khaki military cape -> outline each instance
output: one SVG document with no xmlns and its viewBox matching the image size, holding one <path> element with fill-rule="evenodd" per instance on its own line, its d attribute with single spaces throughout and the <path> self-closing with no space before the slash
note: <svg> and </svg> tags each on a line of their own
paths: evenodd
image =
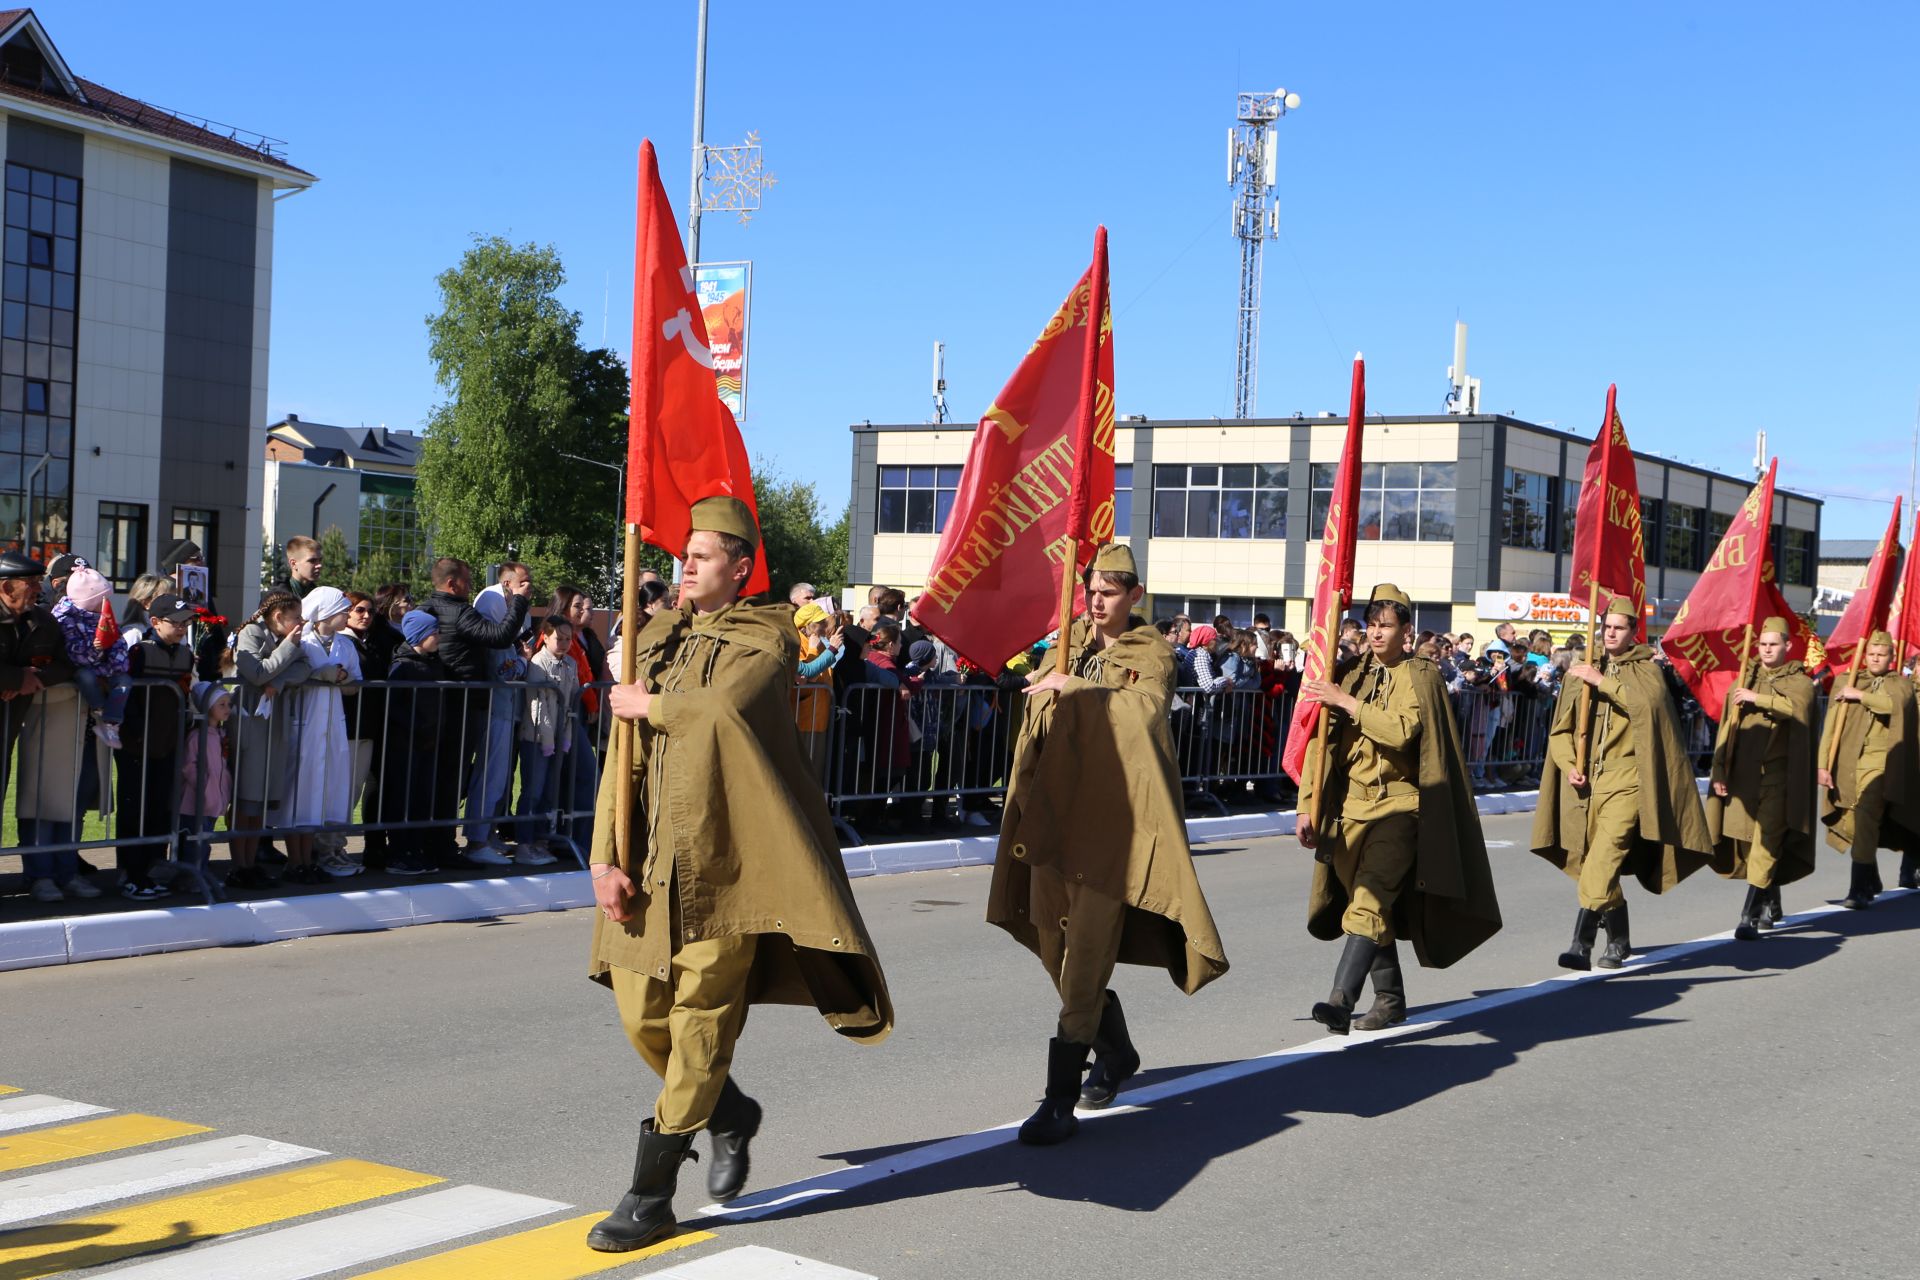
<svg viewBox="0 0 1920 1280">
<path fill-rule="evenodd" d="M 1674 708 L 1662 674 L 1646 645 L 1636 645 L 1613 664 L 1612 676 L 1620 685 L 1633 736 L 1640 814 L 1634 846 L 1623 866 L 1651 893 L 1663 893 L 1712 860 L 1714 842 L 1707 825 L 1691 761 L 1686 752 Z M 1553 752 L 1553 738 L 1565 736 L 1570 742 L 1577 731 L 1579 704 L 1595 693 L 1583 680 L 1565 680 L 1551 730 L 1531 839 L 1532 850 L 1578 880 L 1584 860 L 1590 799 L 1572 787 Z"/>
<path fill-rule="evenodd" d="M 877 956 L 852 895 L 822 790 L 804 759 L 792 709 L 798 646 L 789 605 L 730 605 L 714 625 L 695 632 L 691 608 L 661 611 L 636 638 L 638 679 L 654 694 L 647 720 L 639 725 L 632 785 L 634 832 L 627 863 L 619 858 L 614 836 L 618 775 L 611 756 L 599 795 L 593 862 L 620 863 L 642 894 L 671 868 L 691 866 L 694 873 L 678 884 L 681 937 L 672 941 L 755 935 L 760 941 L 748 988 L 748 1003 L 813 1005 L 836 1032 L 862 1043 L 879 1042 L 892 1030 L 893 1009 Z M 637 902 L 631 920 L 617 925 L 596 912 L 591 975 L 609 985 L 612 966 L 645 972 L 644 904 Z M 683 644 L 701 645 L 690 657 L 708 666 L 706 687 L 660 694 L 657 683 Z M 657 769 L 663 813 L 647 814 L 650 774 Z"/>
<path fill-rule="evenodd" d="M 1029 917 L 1033 866 L 1050 867 L 1067 881 L 1126 904 L 1119 962 L 1164 968 L 1177 986 L 1190 994 L 1226 972 L 1229 964 L 1194 869 L 1186 832 L 1180 779 L 1169 722 L 1169 707 L 1177 672 L 1172 648 L 1148 623 L 1136 618 L 1131 628 L 1100 653 L 1105 665 L 1100 682 L 1074 677 L 1056 694 L 1026 696 L 989 897 L 987 918 L 1039 955 L 1037 927 Z M 1070 628 L 1070 664 L 1084 652 L 1093 626 L 1083 617 Z"/>
<path fill-rule="evenodd" d="M 1916 707 L 1913 681 L 1896 673 L 1882 677 L 1882 689 L 1892 696 L 1895 709 L 1889 723 L 1889 740 L 1882 793 L 1884 798 L 1879 847 L 1920 854 L 1920 742 L 1916 742 Z M 1848 705 L 1831 774 L 1834 785 L 1822 793 L 1822 821 L 1828 828 L 1827 843 L 1838 851 L 1850 851 L 1853 837 L 1853 810 L 1859 799 L 1858 766 L 1871 714 L 1860 704 L 1846 704 L 1832 697 L 1827 714 L 1830 721 Z M 1835 692 L 1844 685 L 1836 682 Z"/>
<path fill-rule="evenodd" d="M 1784 847 L 1776 852 L 1775 885 L 1785 885 L 1812 873 L 1815 863 L 1813 796 L 1815 788 L 1814 745 L 1815 689 L 1801 662 L 1792 659 L 1775 670 L 1757 669 L 1754 688 L 1761 695 L 1787 699 L 1792 712 L 1778 719 L 1756 707 L 1740 711 L 1732 700 L 1737 688 L 1728 690 L 1711 771 L 1711 780 L 1728 786 L 1729 795 L 1724 799 L 1710 790 L 1703 803 L 1709 831 L 1715 842 L 1714 870 L 1733 879 L 1746 877 L 1749 848 L 1758 837 L 1758 807 L 1764 763 L 1778 735 L 1785 735 L 1787 747 L 1785 778 L 1787 833 Z"/>
<path fill-rule="evenodd" d="M 1393 909 L 1394 934 L 1410 940 L 1422 967 L 1447 968 L 1498 932 L 1503 926 L 1485 842 L 1452 709 L 1436 664 L 1411 656 L 1393 668 L 1396 678 L 1409 679 L 1419 705 L 1417 849 L 1412 881 L 1400 892 Z M 1348 896 L 1328 860 L 1317 861 L 1308 905 L 1308 932 L 1322 941 L 1340 938 Z M 1312 807 L 1322 769 L 1317 739 L 1307 748 L 1299 806 L 1303 813 Z M 1344 800 L 1347 773 L 1340 769 L 1329 781 L 1320 812 L 1337 815 Z M 1373 659 L 1370 654 L 1339 678 L 1342 689 L 1355 694 Z M 1334 823 L 1321 823 L 1322 841 L 1333 839 Z"/>
</svg>

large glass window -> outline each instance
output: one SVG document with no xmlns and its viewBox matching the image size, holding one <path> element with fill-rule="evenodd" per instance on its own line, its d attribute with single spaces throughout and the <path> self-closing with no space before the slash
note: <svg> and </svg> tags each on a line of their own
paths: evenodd
<svg viewBox="0 0 1920 1280">
<path fill-rule="evenodd" d="M 45 559 L 70 549 L 71 485 L 80 184 L 77 180 L 11 162 L 5 166 L 4 265 L 0 269 L 0 541 Z"/>
<path fill-rule="evenodd" d="M 1454 536 L 1456 467 L 1454 463 L 1388 463 L 1362 465 L 1357 525 L 1359 540 L 1452 542 Z M 1316 538 L 1324 528 L 1338 465 L 1315 463 L 1310 470 L 1313 534 Z"/>
<path fill-rule="evenodd" d="M 119 591 L 129 590 L 138 576 L 144 571 L 148 531 L 148 508 L 142 504 L 102 501 L 99 506 L 96 568 Z"/>
<path fill-rule="evenodd" d="M 1556 526 L 1555 512 L 1560 503 L 1560 482 L 1558 478 L 1508 467 L 1505 471 L 1500 536 L 1503 546 L 1544 552 L 1556 550 L 1553 538 Z"/>
<path fill-rule="evenodd" d="M 1816 580 L 1813 549 L 1814 537 L 1812 530 L 1777 526 L 1777 543 L 1776 566 L 1779 580 L 1788 585 L 1812 586 Z"/>
<path fill-rule="evenodd" d="M 1703 542 L 1706 530 L 1705 512 L 1700 508 L 1671 501 L 1667 506 L 1664 545 L 1665 550 L 1664 563 L 1667 568 L 1698 572 L 1705 564 Z"/>
<path fill-rule="evenodd" d="M 1163 464 L 1154 466 L 1154 536 L 1175 538 L 1280 539 L 1287 537 L 1286 511 L 1288 471 L 1286 464 Z"/>
<path fill-rule="evenodd" d="M 1659 562 L 1663 544 L 1661 538 L 1663 503 L 1657 499 L 1643 497 L 1641 501 L 1642 531 L 1646 563 L 1650 566 Z"/>
<path fill-rule="evenodd" d="M 1115 514 L 1114 537 L 1123 538 L 1130 536 L 1133 506 L 1132 479 L 1133 467 L 1129 464 L 1116 464 L 1115 469 Z"/>
<path fill-rule="evenodd" d="M 381 575 L 392 574 L 388 581 L 417 582 L 426 579 L 430 556 L 430 541 L 418 510 L 412 478 L 371 473 L 362 475 L 359 508 L 358 562 L 363 565 L 379 564 Z"/>
<path fill-rule="evenodd" d="M 903 533 L 926 534 L 942 532 L 952 507 L 962 471 L 962 466 L 884 466 L 879 467 L 879 499 L 876 524 L 876 533 Z"/>
<path fill-rule="evenodd" d="M 1185 613 L 1193 622 L 1211 624 L 1216 616 L 1226 615 L 1237 627 L 1249 627 L 1255 614 L 1266 614 L 1275 631 L 1281 630 L 1285 615 L 1284 601 L 1276 598 L 1165 597 L 1156 596 L 1153 601 L 1156 617 L 1165 617 Z"/>
<path fill-rule="evenodd" d="M 174 507 L 172 511 L 170 538 L 175 541 L 184 540 L 193 541 L 200 549 L 211 581 L 218 582 L 216 561 L 218 528 L 218 514 L 215 510 Z"/>
</svg>

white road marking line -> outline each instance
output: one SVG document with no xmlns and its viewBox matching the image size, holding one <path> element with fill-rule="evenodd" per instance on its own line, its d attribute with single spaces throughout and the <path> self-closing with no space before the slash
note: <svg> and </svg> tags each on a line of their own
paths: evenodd
<svg viewBox="0 0 1920 1280">
<path fill-rule="evenodd" d="M 303 1280 L 569 1208 L 564 1203 L 475 1186 L 461 1186 L 299 1225 L 271 1230 L 120 1269 L 113 1273 L 117 1280 Z"/>
<path fill-rule="evenodd" d="M 1484 843 L 1486 848 L 1491 849 L 1502 849 L 1514 847 L 1515 842 L 1510 840 L 1486 840 Z"/>
<path fill-rule="evenodd" d="M 1617 970 L 1567 971 L 1537 982 L 1416 1013 L 1399 1025 L 1379 1032 L 1327 1037 L 1265 1055 L 1204 1070 L 1127 1091 L 1127 1104 L 1078 1115 L 1083 1124 L 1138 1110 L 1147 1105 L 1332 1053 L 1403 1036 L 1589 982 L 1640 972 L 1696 954 L 1732 940 L 1731 929 L 1651 952 L 1636 954 L 1629 964 Z M 708 1205 L 699 1212 L 712 1219 L 752 1220 L 788 1209 L 809 1200 L 833 1195 L 1015 1141 L 1017 1121 L 914 1148 L 868 1164 L 851 1166 L 744 1196 L 725 1205 Z M 1846 909 L 1837 905 L 1827 905 L 1785 917 L 1781 927 L 1802 924 Z M 1894 889 L 1881 893 L 1883 901 L 1920 891 Z M 1764 955 L 1764 942 L 1753 954 Z"/>
<path fill-rule="evenodd" d="M 45 1216 L 70 1214 L 92 1206 L 323 1156 L 325 1151 L 240 1134 L 20 1177 L 0 1184 L 0 1226 Z"/>
<path fill-rule="evenodd" d="M 692 1261 L 681 1263 L 652 1274 L 649 1280 L 816 1280 L 877 1280 L 877 1277 L 761 1246 L 742 1246 Z"/>
<path fill-rule="evenodd" d="M 16 1130 L 104 1113 L 112 1109 L 41 1094 L 28 1094 L 0 1099 L 0 1132 Z"/>
</svg>

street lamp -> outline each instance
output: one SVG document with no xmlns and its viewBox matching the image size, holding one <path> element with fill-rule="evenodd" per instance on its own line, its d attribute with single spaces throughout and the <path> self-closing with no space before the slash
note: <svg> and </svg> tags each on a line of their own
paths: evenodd
<svg viewBox="0 0 1920 1280">
<path fill-rule="evenodd" d="M 624 507 L 626 492 L 624 477 L 624 463 L 614 464 L 559 451 L 558 456 L 569 460 L 614 470 L 617 478 L 616 507 L 616 536 L 613 559 L 608 581 L 610 590 L 618 583 L 619 569 L 624 557 Z"/>
</svg>

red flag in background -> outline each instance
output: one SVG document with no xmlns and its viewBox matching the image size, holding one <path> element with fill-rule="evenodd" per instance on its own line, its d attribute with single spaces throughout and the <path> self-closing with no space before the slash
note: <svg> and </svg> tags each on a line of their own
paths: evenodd
<svg viewBox="0 0 1920 1280">
<path fill-rule="evenodd" d="M 94 638 L 95 647 L 104 651 L 112 648 L 121 635 L 121 631 L 114 614 L 111 597 L 102 601 L 99 619 L 97 623 Z"/>
<path fill-rule="evenodd" d="M 1363 358 L 1357 354 L 1353 362 L 1348 429 L 1323 531 L 1313 608 L 1305 646 L 1302 681 L 1333 679 L 1340 618 L 1352 600 L 1365 406 L 1365 375 Z M 1282 768 L 1298 785 L 1301 781 L 1308 744 L 1317 734 L 1324 707 L 1316 700 L 1303 696 L 1297 701 L 1282 760 Z"/>
<path fill-rule="evenodd" d="M 1643 530 L 1636 466 L 1616 404 L 1616 386 L 1609 385 L 1602 429 L 1591 447 L 1584 470 L 1576 514 L 1571 598 L 1591 608 L 1596 594 L 1603 605 L 1609 595 L 1624 595 L 1635 601 L 1639 641 L 1647 640 Z"/>
<path fill-rule="evenodd" d="M 643 540 L 677 557 L 685 554 L 692 504 L 709 496 L 733 496 L 758 512 L 748 457 L 737 423 L 718 395 L 709 340 L 676 221 L 660 180 L 651 141 L 642 143 L 639 160 L 626 519 L 639 526 Z M 767 591 L 770 583 L 763 545 L 742 595 Z"/>
<path fill-rule="evenodd" d="M 1771 550 L 1772 507 L 1777 467 L 1776 458 L 1735 516 L 1661 642 L 1675 670 L 1712 720 L 1719 720 L 1728 691 L 1740 675 L 1746 653 L 1749 625 L 1756 629 L 1767 617 L 1777 614 L 1795 621 L 1789 656 L 1804 659 L 1811 630 L 1789 607 L 1775 581 Z"/>
<path fill-rule="evenodd" d="M 1898 569 L 1901 551 L 1898 539 L 1901 499 L 1896 496 L 1890 521 L 1869 563 L 1863 585 L 1851 598 L 1826 644 L 1829 668 L 1836 677 L 1851 670 L 1861 643 L 1874 631 L 1887 629 L 1894 590 L 1899 578 Z M 1911 604 L 1903 600 L 1903 613 L 1912 608 Z"/>
<path fill-rule="evenodd" d="M 1011 658 L 1058 626 L 1063 573 L 1078 576 L 1098 547 L 1114 537 L 1114 364 L 1105 227 L 1096 232 L 1094 259 L 1002 390 L 980 419 L 924 592 L 913 607 L 913 618 L 972 664 L 997 675 Z"/>
<path fill-rule="evenodd" d="M 1915 551 L 1920 548 L 1920 507 L 1914 511 L 1914 532 L 1907 551 L 1898 606 L 1889 620 L 1897 644 L 1901 646 L 1898 661 L 1903 664 L 1920 650 L 1920 554 Z"/>
</svg>

